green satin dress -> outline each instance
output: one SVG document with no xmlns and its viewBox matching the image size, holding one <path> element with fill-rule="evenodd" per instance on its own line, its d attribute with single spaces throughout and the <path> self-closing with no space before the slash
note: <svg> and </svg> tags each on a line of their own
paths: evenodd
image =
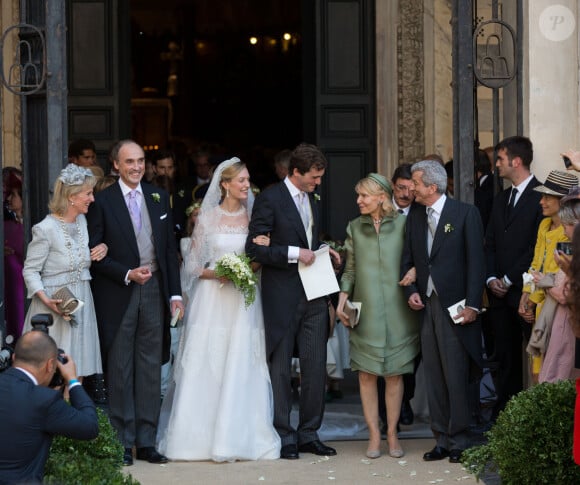
<svg viewBox="0 0 580 485">
<path fill-rule="evenodd" d="M 347 254 L 346 263 L 340 286 L 342 291 L 348 293 L 351 300 L 362 302 L 359 324 L 350 331 L 350 346 L 351 368 L 377 375 L 390 376 L 412 373 L 414 369 L 414 360 L 419 351 L 419 314 L 409 308 L 402 287 L 398 286 L 401 254 L 403 249 L 406 216 L 397 214 L 384 217 L 378 235 L 374 229 L 372 218 L 365 214 L 351 221 L 347 227 L 347 238 L 345 243 Z"/>
</svg>

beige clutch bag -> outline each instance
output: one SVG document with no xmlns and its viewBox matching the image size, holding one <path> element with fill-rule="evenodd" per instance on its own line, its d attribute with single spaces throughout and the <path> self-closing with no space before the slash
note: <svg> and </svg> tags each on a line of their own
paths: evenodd
<svg viewBox="0 0 580 485">
<path fill-rule="evenodd" d="M 349 300 L 347 300 L 344 307 L 344 312 L 348 317 L 349 322 L 352 329 L 359 323 L 360 314 L 362 303 L 360 302 L 352 302 Z"/>
<path fill-rule="evenodd" d="M 72 315 L 77 311 L 84 306 L 84 302 L 75 297 L 68 287 L 60 287 L 52 296 L 52 298 L 62 300 L 58 305 L 58 309 L 65 315 Z"/>
</svg>

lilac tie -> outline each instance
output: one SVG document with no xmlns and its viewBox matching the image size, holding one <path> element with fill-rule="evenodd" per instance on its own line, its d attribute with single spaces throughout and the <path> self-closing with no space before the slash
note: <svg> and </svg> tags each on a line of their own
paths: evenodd
<svg viewBox="0 0 580 485">
<path fill-rule="evenodd" d="M 141 215 L 139 207 L 137 201 L 137 190 L 131 190 L 128 194 L 128 207 L 129 211 L 136 233 L 140 233 L 142 223 L 141 220 Z"/>
</svg>

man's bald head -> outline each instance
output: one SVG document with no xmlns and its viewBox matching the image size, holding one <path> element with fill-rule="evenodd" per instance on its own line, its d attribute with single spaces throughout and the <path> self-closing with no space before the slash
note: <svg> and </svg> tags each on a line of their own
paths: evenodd
<svg viewBox="0 0 580 485">
<path fill-rule="evenodd" d="M 14 365 L 17 366 L 26 365 L 38 368 L 44 365 L 49 359 L 57 357 L 57 346 L 55 342 L 49 335 L 42 331 L 36 330 L 31 330 L 21 336 L 18 340 L 15 348 Z"/>
</svg>

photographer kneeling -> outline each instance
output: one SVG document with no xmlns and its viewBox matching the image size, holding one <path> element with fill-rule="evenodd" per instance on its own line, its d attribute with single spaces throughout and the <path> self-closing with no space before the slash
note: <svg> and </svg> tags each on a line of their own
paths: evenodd
<svg viewBox="0 0 580 485">
<path fill-rule="evenodd" d="M 0 485 L 20 483 L 42 483 L 45 465 L 54 435 L 62 435 L 74 439 L 87 440 L 95 438 L 98 434 L 98 421 L 94 404 L 77 380 L 76 365 L 70 356 L 64 355 L 69 360 L 62 364 L 57 358 L 57 345 L 49 335 L 41 331 L 33 330 L 23 335 L 17 342 L 12 367 L 0 374 L 0 428 L 3 438 L 0 442 Z M 48 387 L 57 369 L 68 384 L 71 406 L 65 402 L 61 392 Z"/>
</svg>

